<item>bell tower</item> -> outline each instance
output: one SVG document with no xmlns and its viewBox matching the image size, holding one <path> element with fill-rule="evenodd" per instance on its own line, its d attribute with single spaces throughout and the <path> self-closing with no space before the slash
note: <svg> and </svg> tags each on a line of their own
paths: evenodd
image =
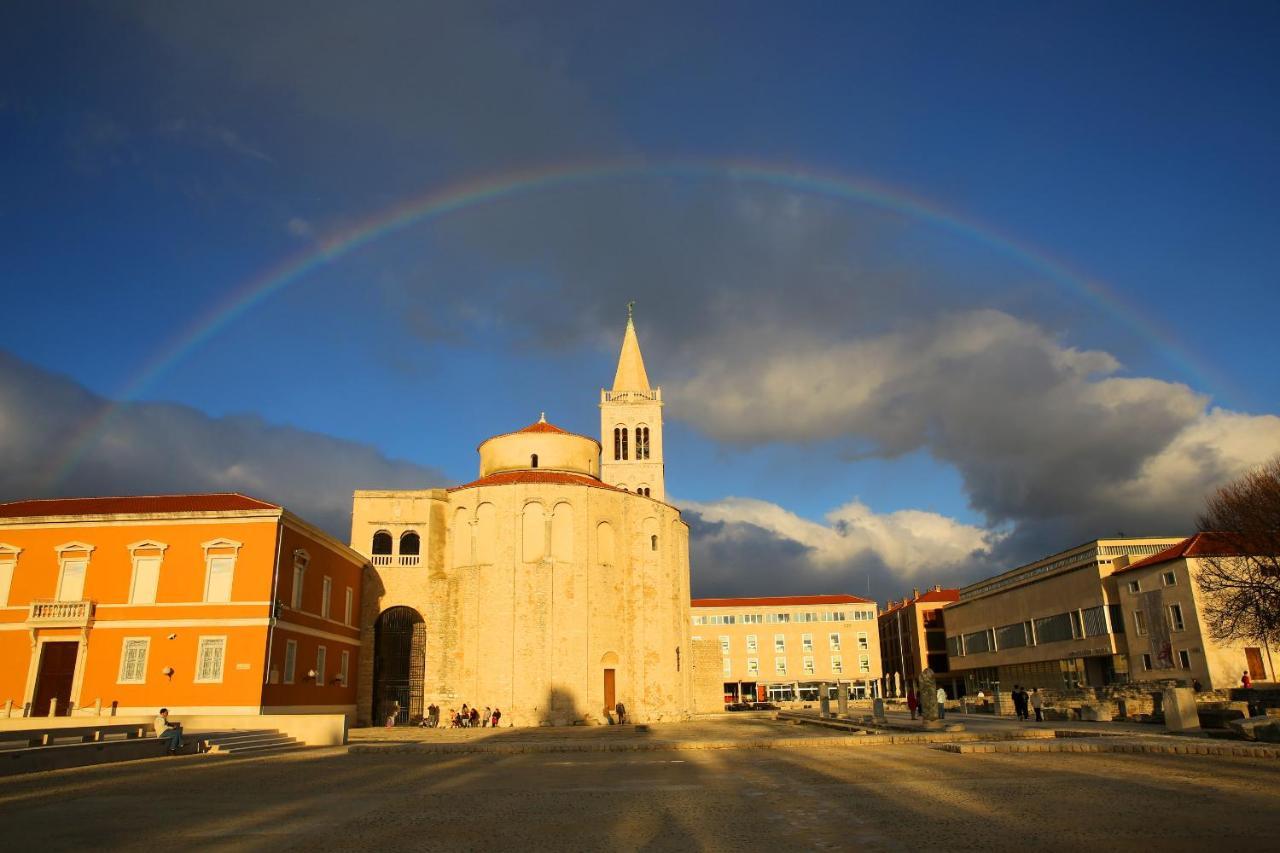
<svg viewBox="0 0 1280 853">
<path fill-rule="evenodd" d="M 661 389 L 650 387 L 633 321 L 634 301 L 627 305 L 628 315 L 622 346 L 612 388 L 601 390 L 601 436 L 602 452 L 601 479 L 606 483 L 665 502 Z"/>
</svg>

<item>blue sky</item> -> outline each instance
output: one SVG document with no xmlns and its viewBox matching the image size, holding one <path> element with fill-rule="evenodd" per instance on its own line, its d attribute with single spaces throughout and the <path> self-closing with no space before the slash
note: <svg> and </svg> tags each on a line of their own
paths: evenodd
<svg viewBox="0 0 1280 853">
<path fill-rule="evenodd" d="M 547 415 L 565 427 L 594 434 L 598 388 L 611 378 L 627 300 L 633 299 L 651 377 L 668 388 L 668 491 L 688 504 L 695 535 L 695 591 L 835 591 L 870 579 L 883 598 L 919 581 L 959 581 L 1102 534 L 1189 532 L 1203 492 L 1280 449 L 1277 421 L 1277 165 L 1280 14 L 1273 4 L 1015 4 L 751 5 L 543 5 L 303 4 L 19 4 L 7 6 L 0 41 L 0 276 L 6 303 L 3 500 L 55 492 L 235 487 L 293 499 L 340 533 L 342 492 L 358 486 L 436 484 L 470 478 L 480 439 Z M 293 254 L 423 193 L 544 169 L 620 159 L 651 171 L 503 196 L 368 242 L 254 306 L 138 388 L 139 373 L 247 282 Z M 921 200 L 964 227 L 717 170 L 738 162 L 874 185 Z M 55 482 L 41 475 L 97 404 L 127 395 L 135 402 L 85 449 L 83 464 Z M 188 467 L 161 478 L 153 429 L 172 437 L 173 403 L 209 446 L 182 451 Z M 328 441 L 323 459 L 271 459 L 242 415 L 279 440 L 285 429 Z M 1096 283 L 1102 304 L 1047 271 L 1050 261 Z M 673 175 L 661 166 L 682 159 L 711 164 L 698 176 Z"/>
</svg>

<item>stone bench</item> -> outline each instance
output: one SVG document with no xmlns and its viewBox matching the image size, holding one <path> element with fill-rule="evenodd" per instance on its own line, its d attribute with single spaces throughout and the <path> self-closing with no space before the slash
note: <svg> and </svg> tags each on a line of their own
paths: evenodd
<svg viewBox="0 0 1280 853">
<path fill-rule="evenodd" d="M 36 726 L 26 729 L 0 731 L 0 749 L 16 749 L 49 746 L 61 743 L 96 743 L 116 739 L 126 740 L 149 737 L 152 731 L 150 726 L 134 724 L 100 724 L 77 727 L 68 727 L 43 729 Z"/>
<path fill-rule="evenodd" d="M 167 741 L 153 736 L 140 736 L 31 746 L 0 751 L 0 776 L 160 757 L 167 755 Z M 193 735 L 186 740 L 179 754 L 194 754 L 201 751 L 201 740 Z"/>
</svg>

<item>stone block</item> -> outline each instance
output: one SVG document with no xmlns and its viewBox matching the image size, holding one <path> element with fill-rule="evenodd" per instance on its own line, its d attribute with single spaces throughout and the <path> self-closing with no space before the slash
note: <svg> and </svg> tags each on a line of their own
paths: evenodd
<svg viewBox="0 0 1280 853">
<path fill-rule="evenodd" d="M 1178 687 L 1168 687 L 1163 691 L 1162 700 L 1166 729 L 1170 731 L 1181 731 L 1198 730 L 1200 726 L 1194 691 L 1190 688 Z"/>
<path fill-rule="evenodd" d="M 1228 727 L 1248 740 L 1255 741 L 1280 742 L 1280 719 L 1267 715 L 1262 715 L 1244 719 L 1228 721 Z"/>
<path fill-rule="evenodd" d="M 1080 710 L 1080 719 L 1083 721 L 1099 721 L 1110 722 L 1113 718 L 1111 707 L 1106 704 L 1091 704 L 1087 705 L 1083 705 Z"/>
<path fill-rule="evenodd" d="M 885 722 L 885 704 L 883 698 L 876 698 L 873 700 L 872 715 L 876 722 Z"/>
</svg>

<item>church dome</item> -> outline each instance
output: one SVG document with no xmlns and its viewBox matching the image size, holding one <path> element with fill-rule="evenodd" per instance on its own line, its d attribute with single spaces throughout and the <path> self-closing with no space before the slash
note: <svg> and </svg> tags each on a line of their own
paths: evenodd
<svg viewBox="0 0 1280 853">
<path fill-rule="evenodd" d="M 579 474 L 598 479 L 600 472 L 600 443 L 594 439 L 569 432 L 547 422 L 544 415 L 536 422 L 518 431 L 491 437 L 479 445 L 480 465 L 480 477 L 484 478 L 492 474 L 515 471 L 543 470 Z"/>
</svg>

